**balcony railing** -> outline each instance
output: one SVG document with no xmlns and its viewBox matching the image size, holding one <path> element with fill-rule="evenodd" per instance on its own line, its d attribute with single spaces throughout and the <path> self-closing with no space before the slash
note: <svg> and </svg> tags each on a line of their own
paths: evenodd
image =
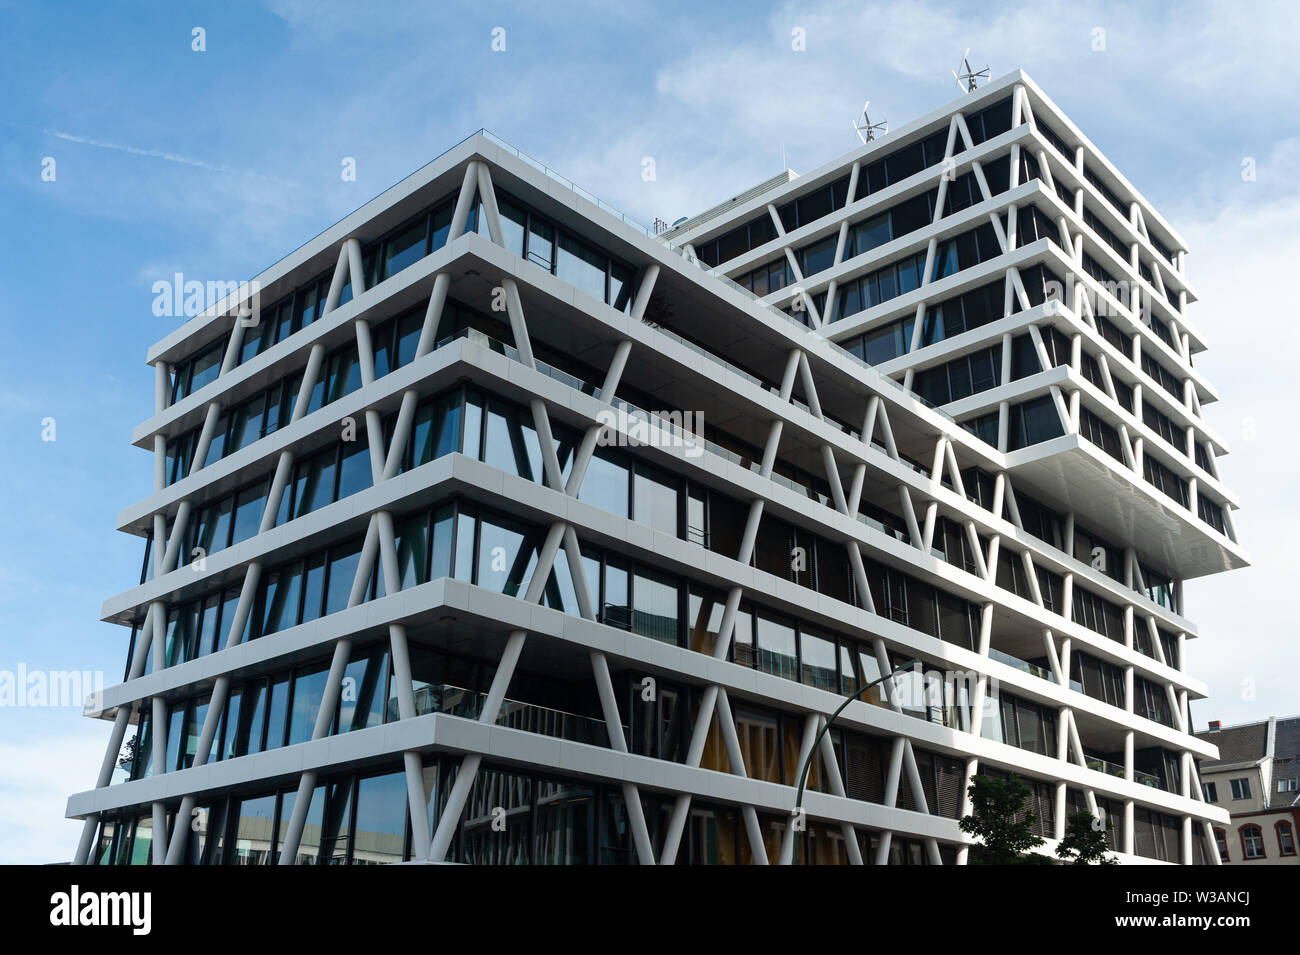
<svg viewBox="0 0 1300 955">
<path fill-rule="evenodd" d="M 608 731 L 604 721 L 556 709 L 506 698 L 503 702 L 495 724 L 555 738 L 605 747 L 609 746 Z M 425 684 L 415 690 L 416 715 L 440 713 L 476 720 L 481 716 L 486 694 L 450 685 Z M 625 738 L 629 729 L 624 726 Z"/>
<path fill-rule="evenodd" d="M 1023 660 L 1010 654 L 995 648 L 990 648 L 989 654 L 990 658 L 1006 664 L 1024 672 L 1055 684 L 1056 680 L 1052 673 L 1047 669 Z M 1084 688 L 1079 681 L 1069 680 L 1070 689 L 1082 693 Z"/>
<path fill-rule="evenodd" d="M 1085 759 L 1087 768 L 1121 779 L 1126 778 L 1124 767 L 1101 758 L 1089 756 Z M 1139 784 L 1158 789 L 1163 789 L 1159 778 L 1154 775 L 1134 770 L 1133 780 Z"/>
<path fill-rule="evenodd" d="M 481 135 L 500 148 L 541 172 L 548 177 L 633 228 L 651 238 L 656 238 L 654 231 L 582 188 L 572 181 L 486 129 L 483 128 L 465 139 L 470 139 L 474 135 Z"/>
</svg>

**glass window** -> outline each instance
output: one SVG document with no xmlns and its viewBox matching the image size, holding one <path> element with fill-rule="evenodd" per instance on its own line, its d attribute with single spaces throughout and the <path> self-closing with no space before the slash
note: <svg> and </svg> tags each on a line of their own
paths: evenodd
<svg viewBox="0 0 1300 955">
<path fill-rule="evenodd" d="M 463 435 L 460 450 L 467 455 L 478 458 L 480 454 L 483 426 L 483 396 L 476 391 L 468 390 L 463 412 L 464 416 Z"/>
<path fill-rule="evenodd" d="M 620 563 L 611 558 L 606 564 L 604 577 L 603 622 L 609 625 L 626 629 L 630 624 L 629 590 L 628 571 Z"/>
<path fill-rule="evenodd" d="M 203 510 L 202 520 L 194 546 L 203 549 L 204 554 L 196 554 L 191 551 L 190 558 L 198 558 L 207 554 L 213 554 L 227 547 L 231 524 L 231 513 L 234 500 L 233 496 L 228 496 L 213 505 Z"/>
<path fill-rule="evenodd" d="M 305 327 L 313 322 L 318 315 L 317 298 L 318 293 L 316 285 L 299 290 L 296 295 L 296 309 L 297 317 L 293 327 L 295 331 Z"/>
<path fill-rule="evenodd" d="M 335 450 L 331 448 L 302 462 L 295 467 L 294 498 L 294 518 L 303 516 L 332 502 L 334 489 Z"/>
<path fill-rule="evenodd" d="M 523 419 L 524 415 L 521 409 L 494 398 L 489 401 L 483 459 L 486 464 L 539 483 L 543 478 L 540 443 L 531 424 Z"/>
<path fill-rule="evenodd" d="M 755 664 L 753 618 L 749 610 L 741 609 L 736 612 L 731 639 L 732 646 L 730 651 L 732 658 L 737 664 L 752 668 Z"/>
<path fill-rule="evenodd" d="M 413 466 L 418 466 L 452 452 L 459 450 L 460 433 L 461 393 L 457 391 L 425 404 L 418 409 L 413 431 Z"/>
<path fill-rule="evenodd" d="M 129 775 L 131 780 L 136 780 L 153 776 L 152 755 L 151 720 L 149 711 L 147 707 L 139 715 L 138 728 L 134 738 L 136 740 L 135 757 L 132 761 Z"/>
<path fill-rule="evenodd" d="M 430 568 L 430 580 L 451 576 L 452 570 L 452 547 L 454 512 L 454 505 L 448 504 L 440 507 L 433 513 L 433 529 Z"/>
<path fill-rule="evenodd" d="M 379 379 L 386 375 L 395 367 L 393 350 L 394 344 L 393 338 L 397 322 L 393 320 L 383 324 L 374 330 L 372 334 L 372 346 L 375 378 Z"/>
<path fill-rule="evenodd" d="M 347 608 L 360 558 L 361 542 L 356 540 L 349 545 L 331 550 L 325 604 L 325 611 L 327 615 Z"/>
<path fill-rule="evenodd" d="M 1260 828 L 1252 825 L 1243 827 L 1241 831 L 1245 858 L 1250 859 L 1261 858 L 1265 857 L 1264 845 Z"/>
<path fill-rule="evenodd" d="M 268 693 L 266 749 L 270 750 L 284 745 L 288 712 L 290 677 L 287 675 L 272 681 Z"/>
<path fill-rule="evenodd" d="M 188 387 L 183 396 L 194 393 L 217 378 L 219 372 L 224 350 L 220 345 L 216 345 L 201 354 L 194 359 L 192 369 L 189 374 Z"/>
<path fill-rule="evenodd" d="M 831 267 L 834 263 L 834 258 L 839 234 L 833 234 L 803 249 L 801 253 L 802 259 L 802 266 L 805 277 L 810 276 Z"/>
<path fill-rule="evenodd" d="M 946 276 L 953 274 L 959 270 L 957 247 L 954 241 L 948 240 L 940 245 L 936 254 L 932 281 L 936 281 Z"/>
<path fill-rule="evenodd" d="M 518 256 L 524 256 L 526 212 L 522 209 L 503 197 L 498 196 L 498 204 L 505 242 L 505 248 Z"/>
<path fill-rule="evenodd" d="M 606 257 L 573 237 L 563 233 L 560 237 L 559 250 L 555 275 L 584 292 L 601 301 L 606 301 Z"/>
<path fill-rule="evenodd" d="M 630 312 L 632 304 L 633 283 L 635 275 L 634 270 L 630 268 L 611 261 L 610 266 L 610 279 L 609 304 L 616 309 L 623 312 Z"/>
<path fill-rule="evenodd" d="M 836 649 L 834 641 L 825 637 L 802 631 L 800 635 L 801 662 L 800 666 L 802 683 L 832 692 L 839 692 L 839 679 L 836 669 Z"/>
<path fill-rule="evenodd" d="M 705 493 L 697 488 L 689 488 L 687 499 L 686 539 L 693 543 L 708 547 L 709 541 Z"/>
<path fill-rule="evenodd" d="M 261 394 L 240 406 L 232 417 L 229 440 L 226 454 L 232 454 L 258 440 L 261 435 L 266 398 L 265 394 Z"/>
<path fill-rule="evenodd" d="M 239 364 L 243 364 L 256 355 L 270 342 L 273 336 L 266 333 L 267 325 L 263 318 L 274 313 L 265 310 L 257 316 L 257 324 L 250 326 L 245 326 L 240 350 Z"/>
<path fill-rule="evenodd" d="M 770 782 L 782 783 L 781 760 L 778 721 L 775 717 L 753 711 L 741 706 L 734 706 L 734 712 L 737 732 L 744 763 L 750 777 Z"/>
<path fill-rule="evenodd" d="M 525 593 L 536 559 L 536 550 L 523 527 L 513 522 L 502 519 L 482 517 L 480 521 L 480 539 L 475 584 L 512 597 Z"/>
<path fill-rule="evenodd" d="M 428 512 L 421 512 L 404 520 L 397 529 L 397 551 L 398 571 L 401 589 L 406 589 L 429 580 L 428 569 L 426 562 L 428 551 Z"/>
<path fill-rule="evenodd" d="M 264 636 L 297 625 L 303 563 L 299 561 L 270 575 L 264 597 L 264 623 L 261 631 Z"/>
<path fill-rule="evenodd" d="M 232 641 L 230 632 L 234 621 L 234 617 L 240 598 L 240 587 L 226 589 L 223 595 L 219 621 L 219 630 L 213 649 L 221 649 L 228 645 L 245 642 L 249 639 L 253 617 L 251 612 L 246 616 L 242 631 L 236 640 Z"/>
<path fill-rule="evenodd" d="M 629 477 L 627 468 L 609 452 L 599 448 L 591 459 L 578 495 L 579 499 L 623 517 L 628 517 L 628 493 Z"/>
<path fill-rule="evenodd" d="M 275 318 L 275 344 L 283 341 L 293 333 L 293 311 L 291 301 L 287 300 L 278 307 Z M 270 334 L 270 328 L 266 334 Z"/>
<path fill-rule="evenodd" d="M 264 481 L 238 492 L 233 522 L 232 545 L 248 539 L 258 533 L 263 515 L 267 485 Z"/>
<path fill-rule="evenodd" d="M 532 840 L 531 810 L 533 782 L 529 776 L 512 774 L 493 769 L 483 769 L 478 775 L 470 794 L 466 816 L 461 825 L 460 854 L 456 861 L 473 864 L 525 864 L 529 863 Z M 570 853 L 590 844 L 591 839 L 582 820 L 591 801 L 570 801 L 568 792 L 560 786 L 543 783 L 547 790 L 547 797 L 540 801 L 539 834 L 532 852 L 538 861 L 566 862 Z M 493 813 L 498 807 L 505 813 L 505 828 L 493 825 Z"/>
<path fill-rule="evenodd" d="M 372 486 L 372 469 L 368 443 L 363 440 L 344 443 L 342 460 L 339 469 L 339 489 L 337 498 L 342 499 Z"/>
<path fill-rule="evenodd" d="M 322 612 L 325 571 L 325 555 L 321 553 L 309 557 L 306 562 L 306 571 L 304 577 L 301 622 L 307 622 L 318 618 Z"/>
<path fill-rule="evenodd" d="M 851 696 L 858 691 L 859 682 L 856 668 L 854 664 L 853 652 L 848 645 L 841 645 L 839 649 L 840 663 L 840 693 Z M 866 698 L 870 699 L 870 692 Z"/>
<path fill-rule="evenodd" d="M 797 200 L 797 211 L 798 221 L 801 226 L 811 223 L 833 211 L 833 195 L 831 187 L 823 187 Z"/>
<path fill-rule="evenodd" d="M 398 273 L 424 256 L 426 245 L 426 217 L 421 217 L 384 242 L 383 269 L 380 277 L 381 281 Z"/>
<path fill-rule="evenodd" d="M 324 401 L 327 405 L 357 390 L 362 384 L 359 364 L 355 344 L 334 355 L 330 360 L 327 375 L 327 385 Z"/>
<path fill-rule="evenodd" d="M 172 610 L 168 615 L 164 656 L 164 666 L 169 667 L 181 661 L 184 641 L 185 629 L 183 619 L 186 615 L 177 610 Z M 178 622 L 180 630 L 178 634 Z M 156 654 L 151 653 L 151 657 Z M 156 651 L 156 642 L 154 647 Z"/>
<path fill-rule="evenodd" d="M 529 260 L 543 268 L 548 272 L 553 270 L 554 251 L 554 228 L 534 215 L 530 215 L 527 256 Z"/>
<path fill-rule="evenodd" d="M 267 702 L 267 688 L 264 682 L 244 686 L 242 693 L 242 701 L 232 697 L 232 707 L 228 712 L 228 720 L 236 725 L 232 755 L 239 756 L 261 752 L 263 747 Z"/>
<path fill-rule="evenodd" d="M 452 217 L 454 213 L 454 206 L 451 202 L 434 211 L 431 218 L 431 235 L 430 244 L 431 250 L 437 250 L 445 245 L 449 234 Z"/>
<path fill-rule="evenodd" d="M 196 642 L 198 655 L 207 655 L 220 648 L 216 645 L 217 633 L 217 620 L 220 607 L 219 595 L 211 594 L 203 601 L 198 629 Z"/>
<path fill-rule="evenodd" d="M 319 859 L 322 865 L 346 864 L 351 840 L 352 797 L 353 781 L 349 778 L 343 781 L 326 785 L 320 853 Z"/>
<path fill-rule="evenodd" d="M 276 800 L 275 794 L 242 801 L 238 804 L 232 851 L 229 858 L 230 863 L 236 865 L 260 865 L 273 863 L 272 842 Z"/>
<path fill-rule="evenodd" d="M 755 616 L 758 642 L 757 650 L 758 668 L 766 672 L 792 680 L 798 680 L 797 655 L 795 633 L 793 626 L 780 623 L 761 614 Z"/>
<path fill-rule="evenodd" d="M 670 578 L 645 569 L 637 569 L 633 586 L 633 604 L 632 627 L 634 632 L 667 643 L 678 644 L 679 589 L 677 583 Z"/>
<path fill-rule="evenodd" d="M 899 294 L 898 289 L 897 273 L 894 267 L 889 267 L 877 273 L 875 277 L 877 282 L 878 292 L 877 301 L 882 302 L 888 301 Z"/>
<path fill-rule="evenodd" d="M 455 543 L 454 579 L 472 582 L 474 549 L 477 522 L 473 514 L 463 511 L 457 515 Z"/>
<path fill-rule="evenodd" d="M 389 669 L 388 654 L 386 650 L 376 650 L 360 652 L 354 650 L 352 659 L 345 671 L 340 690 L 338 722 L 338 732 L 345 733 L 382 724 L 384 717 L 384 706 L 387 696 L 386 683 Z"/>
<path fill-rule="evenodd" d="M 350 862 L 355 865 L 376 865 L 403 861 L 407 808 L 407 791 L 404 771 L 358 780 L 355 821 L 355 831 Z"/>
<path fill-rule="evenodd" d="M 888 361 L 905 352 L 909 343 L 902 340 L 899 327 L 892 323 L 881 329 L 867 333 L 864 337 L 864 360 L 869 364 L 875 365 Z"/>
<path fill-rule="evenodd" d="M 659 474 L 638 463 L 635 470 L 633 495 L 634 507 L 633 519 L 665 534 L 676 537 L 678 533 L 678 494 L 676 482 L 666 475 Z"/>
<path fill-rule="evenodd" d="M 886 212 L 858 224 L 853 230 L 853 243 L 851 249 L 847 254 L 850 256 L 863 254 L 891 240 L 892 236 L 889 213 Z"/>
<path fill-rule="evenodd" d="M 226 440 L 229 428 L 229 416 L 223 414 L 217 419 L 203 466 L 209 465 L 222 459 L 225 453 Z"/>
<path fill-rule="evenodd" d="M 408 314 L 400 319 L 397 324 L 396 361 L 396 367 L 401 367 L 410 363 L 414 358 L 423 325 L 423 315 L 417 311 Z"/>
<path fill-rule="evenodd" d="M 725 608 L 725 601 L 716 595 L 696 593 L 693 587 L 689 596 L 688 639 L 688 647 L 694 651 L 711 655 L 714 651 L 723 613 Z"/>
<path fill-rule="evenodd" d="M 329 670 L 328 666 L 323 665 L 305 672 L 300 672 L 294 677 L 292 709 L 289 720 L 289 732 L 288 741 L 290 745 L 307 741 L 312 739 L 315 723 L 323 698 Z"/>
<path fill-rule="evenodd" d="M 183 739 L 185 717 L 187 708 L 185 702 L 171 705 L 169 715 L 165 771 L 170 772 L 181 768 L 180 761 L 181 743 Z"/>
</svg>

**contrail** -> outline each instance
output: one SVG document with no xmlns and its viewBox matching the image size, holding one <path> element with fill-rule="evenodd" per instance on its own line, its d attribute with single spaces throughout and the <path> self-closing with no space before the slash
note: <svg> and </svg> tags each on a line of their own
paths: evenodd
<svg viewBox="0 0 1300 955">
<path fill-rule="evenodd" d="M 99 140 L 93 138 L 30 125 L 7 123 L 12 127 L 34 130 L 48 136 L 69 142 L 122 152 L 133 155 L 164 160 L 220 173 L 242 176 L 271 181 L 286 185 L 297 187 L 299 183 L 281 178 L 192 158 L 166 151 L 147 149 Z"/>
</svg>

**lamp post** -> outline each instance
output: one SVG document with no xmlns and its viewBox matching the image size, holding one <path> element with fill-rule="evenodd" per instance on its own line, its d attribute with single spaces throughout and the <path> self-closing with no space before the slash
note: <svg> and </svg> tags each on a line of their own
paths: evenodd
<svg viewBox="0 0 1300 955">
<path fill-rule="evenodd" d="M 901 671 L 905 671 L 921 661 L 912 658 L 889 674 L 866 684 L 845 699 L 828 719 L 817 735 L 800 772 L 796 803 L 793 815 L 798 816 L 802 810 L 802 800 L 813 756 L 817 753 L 822 739 L 829 730 L 832 723 L 848 705 L 872 688 L 892 678 Z"/>
</svg>

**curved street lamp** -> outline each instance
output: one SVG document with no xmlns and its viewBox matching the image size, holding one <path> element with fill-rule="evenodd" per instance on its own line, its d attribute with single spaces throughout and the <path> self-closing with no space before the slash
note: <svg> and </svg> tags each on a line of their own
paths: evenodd
<svg viewBox="0 0 1300 955">
<path fill-rule="evenodd" d="M 817 735 L 800 772 L 796 804 L 792 815 L 799 816 L 802 811 L 802 800 L 813 757 L 818 751 L 821 742 L 834 721 L 847 706 L 875 686 L 893 678 L 901 671 L 906 671 L 922 661 L 914 658 L 893 669 L 890 674 L 881 677 L 865 685 L 846 698 L 828 719 Z"/>
</svg>

